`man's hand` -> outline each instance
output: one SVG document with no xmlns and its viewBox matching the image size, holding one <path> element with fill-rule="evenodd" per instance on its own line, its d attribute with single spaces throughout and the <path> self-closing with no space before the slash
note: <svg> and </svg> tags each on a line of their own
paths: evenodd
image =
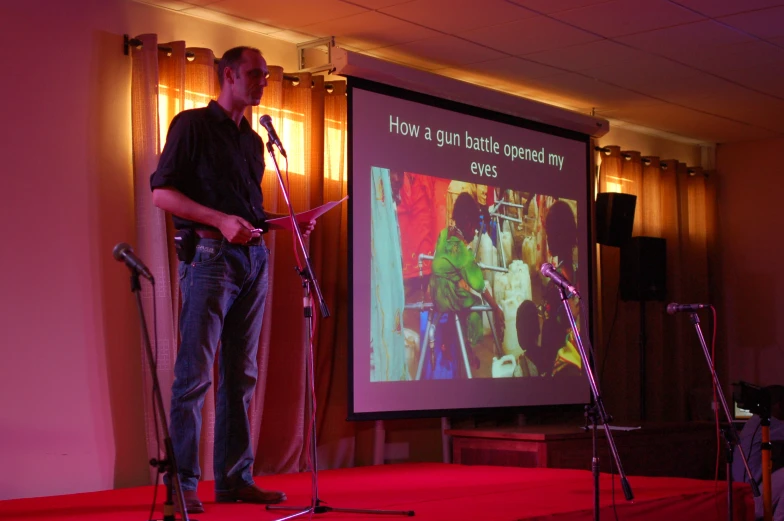
<svg viewBox="0 0 784 521">
<path fill-rule="evenodd" d="M 316 221 L 312 220 L 307 222 L 299 222 L 298 225 L 303 238 L 307 238 L 311 232 L 315 229 Z"/>
<path fill-rule="evenodd" d="M 153 203 L 160 208 L 180 217 L 208 225 L 219 229 L 223 236 L 230 242 L 236 244 L 245 244 L 253 238 L 259 236 L 259 232 L 252 232 L 253 226 L 246 220 L 238 216 L 225 214 L 219 211 L 197 203 L 177 190 L 172 188 L 164 187 L 153 190 Z"/>
<path fill-rule="evenodd" d="M 221 222 L 219 226 L 220 231 L 229 242 L 235 244 L 245 244 L 255 237 L 261 235 L 257 232 L 251 232 L 253 226 L 247 221 L 241 217 L 233 215 L 227 215 Z"/>
</svg>

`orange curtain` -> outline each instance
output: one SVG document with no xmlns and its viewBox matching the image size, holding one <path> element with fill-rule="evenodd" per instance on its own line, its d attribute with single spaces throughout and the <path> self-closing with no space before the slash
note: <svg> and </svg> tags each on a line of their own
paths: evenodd
<svg viewBox="0 0 784 521">
<path fill-rule="evenodd" d="M 599 300 L 602 336 L 596 344 L 598 377 L 608 411 L 616 418 L 636 418 L 639 408 L 640 379 L 639 374 L 640 361 L 639 352 L 639 311 L 637 307 L 620 299 L 620 249 L 601 245 L 598 251 L 601 286 L 599 290 Z M 640 229 L 640 186 L 641 168 L 631 165 L 623 156 L 619 147 L 611 146 L 605 148 L 610 153 L 602 156 L 599 171 L 599 191 L 628 193 L 638 196 L 634 222 L 634 233 Z"/>
<path fill-rule="evenodd" d="M 145 296 L 148 303 L 155 299 L 158 323 L 158 374 L 167 415 L 177 347 L 179 292 L 172 241 L 173 231 L 170 219 L 152 204 L 148 178 L 155 169 L 171 119 L 182 110 L 205 105 L 219 93 L 215 71 L 215 56 L 211 50 L 186 48 L 184 41 L 158 45 L 156 34 L 137 37 L 143 44 L 133 50 L 133 78 L 132 97 L 134 174 L 139 255 L 147 260 L 156 277 L 156 291 Z M 259 383 L 249 409 L 256 452 L 255 473 L 260 474 L 303 471 L 307 469 L 307 386 L 305 368 L 308 353 L 307 330 L 302 301 L 303 291 L 300 278 L 293 268 L 296 264 L 292 235 L 276 231 L 265 238 L 271 252 L 269 293 L 259 351 Z M 347 193 L 346 170 L 346 89 L 344 81 L 325 83 L 323 78 L 302 74 L 293 77 L 285 75 L 280 67 L 270 66 L 271 77 L 261 104 L 246 114 L 254 129 L 266 138 L 258 123 L 259 115 L 270 114 L 290 159 L 280 165 L 295 212 L 343 197 Z M 346 204 L 323 215 L 306 243 L 315 274 L 332 316 L 321 322 L 317 302 L 313 302 L 318 332 L 314 337 L 320 467 L 351 466 L 355 461 L 354 424 L 345 423 L 347 261 Z M 200 456 L 204 479 L 212 479 L 212 431 L 214 424 L 214 394 L 209 392 L 204 406 Z M 262 184 L 266 209 L 280 214 L 287 211 L 271 158 L 266 157 L 267 168 Z M 145 423 L 149 456 L 159 456 L 152 400 L 145 400 Z M 144 369 L 145 393 L 152 388 L 146 363 Z M 152 324 L 151 305 L 146 311 Z"/>
<path fill-rule="evenodd" d="M 608 409 L 615 417 L 628 420 L 671 421 L 709 419 L 711 382 L 709 369 L 688 314 L 668 315 L 665 308 L 668 302 L 711 302 L 709 248 L 715 232 L 715 211 L 710 204 L 707 178 L 700 168 L 690 168 L 674 160 L 661 160 L 657 157 L 642 157 L 638 151 L 621 151 L 618 146 L 609 146 L 600 154 L 599 191 L 628 193 L 638 196 L 632 236 L 663 237 L 666 241 L 667 301 L 627 302 L 621 300 L 619 290 L 620 248 L 599 246 L 599 299 L 602 337 L 599 342 L 598 368 Z M 702 327 L 706 338 L 710 338 L 712 324 L 708 321 Z"/>
</svg>

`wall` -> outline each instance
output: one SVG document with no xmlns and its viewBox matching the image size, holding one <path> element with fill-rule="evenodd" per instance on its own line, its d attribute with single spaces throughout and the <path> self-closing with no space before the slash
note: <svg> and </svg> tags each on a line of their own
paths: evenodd
<svg viewBox="0 0 784 521">
<path fill-rule="evenodd" d="M 126 268 L 111 257 L 112 247 L 119 242 L 134 244 L 130 120 L 130 58 L 122 54 L 122 34 L 158 33 L 160 42 L 183 39 L 191 46 L 212 48 L 218 55 L 233 45 L 248 44 L 261 48 L 270 63 L 296 70 L 296 46 L 126 0 L 86 0 L 69 2 L 28 0 L 0 7 L 0 67 L 4 71 L 0 94 L 4 102 L 0 138 L 3 161 L 3 188 L 0 192 L 0 233 L 2 237 L 2 268 L 0 272 L 0 397 L 0 499 L 100 490 L 149 483 L 149 474 L 144 439 L 141 396 L 141 356 L 137 317 Z"/>
<path fill-rule="evenodd" d="M 750 142 L 743 142 L 718 146 L 717 154 L 717 168 L 719 176 L 718 206 L 719 210 L 721 277 L 718 285 L 723 297 L 719 315 L 719 334 L 729 347 L 729 382 L 735 382 L 740 379 L 759 385 L 784 384 L 784 280 L 781 276 L 780 262 L 784 255 L 784 243 L 781 239 L 781 225 L 783 221 L 780 212 L 784 187 L 781 153 L 784 148 L 784 138 Z"/>
</svg>

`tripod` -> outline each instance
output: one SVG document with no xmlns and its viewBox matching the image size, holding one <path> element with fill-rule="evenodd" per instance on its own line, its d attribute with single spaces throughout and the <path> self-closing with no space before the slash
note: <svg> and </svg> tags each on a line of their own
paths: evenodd
<svg viewBox="0 0 784 521">
<path fill-rule="evenodd" d="M 307 331 L 306 340 L 308 347 L 306 378 L 309 389 L 307 403 L 311 416 L 311 424 L 309 440 L 309 453 L 311 464 L 312 482 L 311 505 L 296 507 L 292 506 L 268 505 L 266 510 L 292 510 L 297 512 L 277 520 L 283 521 L 310 514 L 317 514 L 329 512 L 400 515 L 413 516 L 415 511 L 394 511 L 386 510 L 337 508 L 324 505 L 318 494 L 318 472 L 316 444 L 317 440 L 315 420 L 316 416 L 315 400 L 313 394 L 315 390 L 314 352 L 313 348 L 312 329 L 313 319 L 311 286 L 318 301 L 322 317 L 328 318 L 330 313 L 313 273 L 307 250 L 304 243 L 273 149 L 274 140 L 271 136 L 266 145 L 273 162 L 282 193 L 291 219 L 292 229 L 304 259 L 304 268 L 296 267 L 302 280 L 303 294 L 303 314 L 307 323 Z M 269 116 L 261 116 L 263 120 Z"/>
<path fill-rule="evenodd" d="M 140 289 L 139 270 L 129 265 L 131 272 L 131 291 L 135 294 L 140 321 L 140 326 L 152 376 L 155 413 L 159 415 L 159 419 L 164 436 L 164 442 L 166 455 L 164 460 L 151 459 L 149 464 L 158 468 L 160 472 L 166 472 L 170 478 L 166 485 L 166 497 L 164 505 L 164 512 L 163 521 L 175 521 L 173 499 L 176 499 L 178 508 L 184 521 L 189 521 L 177 467 L 172 441 L 169 433 L 165 410 L 160 390 L 156 362 L 152 350 L 140 295 Z M 150 281 L 154 288 L 154 279 L 150 278 Z"/>
<path fill-rule="evenodd" d="M 729 445 L 737 446 L 740 455 L 755 498 L 760 496 L 759 488 L 753 477 L 749 467 L 747 458 L 739 441 L 737 430 L 734 425 L 723 391 L 716 372 L 700 326 L 700 321 L 696 311 L 690 311 L 690 319 L 693 324 L 707 362 L 716 390 L 720 402 L 728 425 L 725 436 Z M 731 470 L 728 466 L 728 497 L 727 501 L 728 507 L 728 520 L 732 521 L 733 517 L 732 504 L 732 483 Z M 731 446 L 728 450 L 728 455 L 732 453 Z"/>
<path fill-rule="evenodd" d="M 763 509 L 764 521 L 772 521 L 772 488 L 771 473 L 772 469 L 771 452 L 772 446 L 770 442 L 770 418 L 768 414 L 761 417 L 762 452 L 761 453 L 762 462 L 763 504 Z"/>
<path fill-rule="evenodd" d="M 602 397 L 598 387 L 594 373 L 577 328 L 575 318 L 568 301 L 568 297 L 562 284 L 559 284 L 560 297 L 565 309 L 571 327 L 575 337 L 576 342 L 592 393 L 593 404 L 586 409 L 586 418 L 592 425 L 592 451 L 593 497 L 594 520 L 598 521 L 600 516 L 599 495 L 599 473 L 600 467 L 597 446 L 597 422 L 601 422 L 604 427 L 606 437 L 621 480 L 621 485 L 626 499 L 631 502 L 634 497 L 621 463 L 620 458 L 609 425 L 611 419 L 605 409 Z"/>
</svg>

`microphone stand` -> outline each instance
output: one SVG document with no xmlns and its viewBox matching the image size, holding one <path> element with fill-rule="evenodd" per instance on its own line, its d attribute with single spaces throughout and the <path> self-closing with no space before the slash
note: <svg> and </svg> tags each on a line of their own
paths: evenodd
<svg viewBox="0 0 784 521">
<path fill-rule="evenodd" d="M 733 459 L 733 450 L 734 444 L 730 433 L 729 428 L 722 428 L 721 431 L 724 439 L 726 466 L 725 464 L 727 485 L 727 503 L 728 521 L 732 521 L 734 508 L 733 506 L 734 502 L 733 494 L 731 493 L 733 481 L 732 471 Z"/>
<path fill-rule="evenodd" d="M 273 140 L 269 139 L 266 145 L 268 152 L 272 159 L 279 183 L 288 211 L 292 226 L 292 231 L 303 254 L 305 265 L 303 269 L 296 268 L 302 280 L 303 295 L 303 313 L 307 323 L 306 341 L 308 346 L 308 356 L 306 372 L 306 377 L 309 391 L 307 395 L 307 405 L 312 417 L 312 427 L 310 431 L 310 450 L 312 482 L 311 504 L 307 506 L 295 506 L 267 505 L 266 509 L 270 511 L 297 511 L 295 513 L 279 519 L 276 521 L 284 521 L 302 516 L 330 512 L 369 514 L 381 514 L 413 516 L 415 511 L 400 511 L 365 509 L 355 509 L 337 508 L 324 505 L 318 494 L 318 472 L 316 444 L 317 440 L 315 420 L 316 416 L 316 406 L 313 394 L 315 387 L 314 355 L 312 337 L 312 324 L 313 320 L 311 287 L 313 288 L 323 318 L 328 318 L 330 314 L 312 269 L 310 259 L 290 201 L 289 195 L 282 177 L 273 147 Z"/>
<path fill-rule="evenodd" d="M 172 441 L 169 433 L 165 410 L 159 384 L 156 361 L 152 349 L 140 294 L 141 288 L 138 270 L 130 267 L 131 273 L 131 291 L 135 294 L 138 312 L 140 319 L 140 326 L 152 376 L 154 404 L 158 415 L 164 437 L 164 443 L 166 455 L 164 460 L 150 459 L 150 465 L 156 467 L 162 472 L 166 472 L 169 477 L 169 481 L 166 485 L 166 497 L 164 505 L 164 512 L 163 521 L 175 521 L 173 498 L 176 499 L 183 521 L 189 521 L 175 457 Z"/>
<path fill-rule="evenodd" d="M 728 426 L 725 435 L 728 443 L 737 446 L 740 455 L 751 486 L 754 497 L 760 497 L 760 490 L 751 473 L 746 455 L 743 450 L 737 431 L 733 423 L 725 397 L 719 380 L 711 359 L 703 334 L 701 330 L 699 317 L 695 311 L 691 311 L 689 315 L 691 321 L 694 326 L 711 374 Z M 729 497 L 727 502 L 729 510 L 728 515 L 728 520 L 731 521 L 733 517 L 732 504 L 731 472 L 728 472 L 728 489 L 727 493 Z M 729 448 L 728 453 L 733 452 Z"/>
<path fill-rule="evenodd" d="M 593 404 L 586 407 L 586 420 L 592 424 L 592 465 L 594 496 L 594 520 L 598 521 L 600 516 L 599 497 L 599 476 L 600 468 L 596 437 L 597 425 L 598 420 L 604 427 L 605 433 L 615 464 L 618 469 L 622 487 L 625 497 L 629 501 L 633 501 L 634 497 L 622 465 L 609 425 L 611 419 L 606 411 L 589 358 L 582 342 L 576 323 L 575 318 L 568 301 L 568 297 L 564 290 L 563 286 L 559 284 L 560 298 L 564 305 L 566 313 L 576 341 L 583 365 L 586 371 L 593 398 Z"/>
</svg>

